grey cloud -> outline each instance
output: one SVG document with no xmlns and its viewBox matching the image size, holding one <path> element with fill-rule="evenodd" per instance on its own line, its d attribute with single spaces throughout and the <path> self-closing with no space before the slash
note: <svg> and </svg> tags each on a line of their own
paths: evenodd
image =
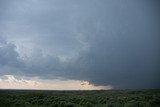
<svg viewBox="0 0 160 107">
<path fill-rule="evenodd" d="M 15 45 L 13 44 L 7 43 L 4 39 L 0 38 L 1 39 L 0 44 L 0 57 L 1 63 L 0 61 L 1 66 L 6 65 L 14 66 L 19 65 L 18 62 L 19 62 L 18 59 L 18 54 L 19 53 L 15 52 L 14 48 L 15 50 Z M 12 62 L 14 61 L 17 63 Z"/>
<path fill-rule="evenodd" d="M 153 8 L 143 7 L 141 3 L 137 6 L 129 3 L 136 3 L 134 2 L 129 2 L 125 5 L 121 4 L 121 6 L 114 7 L 115 13 L 104 14 L 98 13 L 101 17 L 102 20 L 92 18 L 84 23 L 79 31 L 83 35 L 88 35 L 85 41 L 90 43 L 90 49 L 86 52 L 80 54 L 79 58 L 74 62 L 73 67 L 73 71 L 78 71 L 74 74 L 79 73 L 77 78 L 81 78 L 86 79 L 92 83 L 99 85 L 108 85 L 108 84 L 112 85 L 116 88 L 159 88 L 160 86 L 159 84 L 160 80 L 159 78 L 160 74 L 160 68 L 159 66 L 160 60 L 159 56 L 160 52 L 159 35 L 160 33 L 158 28 L 160 24 L 159 20 L 153 20 L 159 17 L 159 12 L 154 15 L 152 14 Z M 90 20 L 93 20 L 92 23 L 90 23 Z"/>
<path fill-rule="evenodd" d="M 14 41 L 15 45 L 19 44 L 24 45 L 28 48 L 28 45 L 32 45 L 30 47 L 41 48 L 44 52 L 48 53 L 46 54 L 51 53 L 55 55 L 66 56 L 73 56 L 82 46 L 82 44 L 78 41 L 76 37 L 76 33 L 74 31 L 74 24 L 75 20 L 74 17 L 76 14 L 76 6 L 75 8 L 75 12 L 73 12 L 74 10 L 74 6 L 67 5 L 63 5 L 61 2 L 57 1 L 29 1 L 25 1 L 13 1 L 9 3 L 8 4 L 8 9 L 3 13 L 6 13 L 5 17 L 1 22 L 3 26 L 1 26 L 2 32 L 9 40 Z M 75 4 L 77 3 L 73 3 L 73 5 Z"/>
<path fill-rule="evenodd" d="M 7 73 L 19 74 L 29 76 L 37 76 L 43 78 L 48 78 L 52 79 L 58 77 L 72 79 L 87 80 L 96 85 L 111 85 L 116 88 L 159 88 L 160 78 L 159 80 L 160 72 L 159 74 L 160 69 L 159 65 L 160 61 L 160 42 L 159 44 L 160 36 L 160 21 L 159 6 L 160 4 L 158 0 L 153 1 L 147 0 L 133 0 L 129 1 L 125 0 L 100 0 L 102 1 L 94 0 L 82 0 L 78 1 L 72 0 L 67 1 L 63 0 L 35 0 L 31 1 L 27 0 L 22 1 L 18 0 L 7 2 L 2 0 L 0 3 L 0 15 L 4 17 L 0 17 L 0 31 L 7 39 L 7 43 L 4 39 L 0 38 L 0 43 L 4 45 L 0 49 L 0 59 L 1 73 L 5 74 L 6 72 L 2 69 L 3 67 L 8 71 L 15 71 Z M 22 50 L 21 46 L 25 46 Z"/>
<path fill-rule="evenodd" d="M 14 44 L 8 43 L 7 42 L 4 38 L 0 37 L 0 68 L 1 74 L 10 73 L 11 68 L 13 72 L 14 70 L 18 71 L 16 70 L 20 71 L 19 70 L 15 68 L 19 68 L 23 66 L 23 63 L 22 65 L 20 58 L 19 60 L 19 56 L 18 54 L 15 50 L 16 46 Z"/>
<path fill-rule="evenodd" d="M 51 78 L 49 79 L 58 78 L 55 76 L 60 76 L 64 75 L 64 71 L 65 63 L 61 62 L 58 57 L 48 56 L 50 55 L 44 56 L 41 50 L 35 50 L 31 56 L 25 57 L 25 59 L 20 57 L 19 53 L 16 51 L 16 47 L 14 44 L 8 43 L 5 39 L 1 37 L 0 40 L 0 68 L 1 66 L 0 73 L 2 75 L 8 75 L 12 74 L 17 75 L 34 76 L 38 76 L 42 78 Z"/>
</svg>

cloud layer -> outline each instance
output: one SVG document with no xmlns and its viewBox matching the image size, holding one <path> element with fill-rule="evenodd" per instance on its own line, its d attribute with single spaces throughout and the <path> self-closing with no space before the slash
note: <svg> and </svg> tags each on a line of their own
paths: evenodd
<svg viewBox="0 0 160 107">
<path fill-rule="evenodd" d="M 133 0 L 129 1 L 125 0 L 103 0 L 99 1 L 95 0 L 85 0 L 75 1 L 71 0 L 67 1 L 63 0 L 35 0 L 31 1 L 27 0 L 22 1 L 20 0 L 9 1 L 1 0 L 0 3 L 0 67 L 0 75 L 16 75 L 32 77 L 38 77 L 42 79 L 55 79 L 59 78 L 68 79 L 89 81 L 91 83 L 97 85 L 110 85 L 116 88 L 160 88 L 160 46 L 159 40 L 160 40 L 160 20 L 159 8 L 160 2 L 157 0 L 152 1 L 148 0 Z"/>
</svg>

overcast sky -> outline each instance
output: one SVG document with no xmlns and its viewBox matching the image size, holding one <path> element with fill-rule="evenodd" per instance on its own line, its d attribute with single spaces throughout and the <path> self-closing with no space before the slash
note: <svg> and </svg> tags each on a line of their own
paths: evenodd
<svg viewBox="0 0 160 107">
<path fill-rule="evenodd" d="M 97 86 L 108 86 L 116 89 L 137 88 L 160 88 L 160 11 L 160 4 L 159 0 L 0 0 L 0 88 L 5 88 L 6 84 L 1 83 L 12 78 L 13 81 L 23 80 L 29 77 L 29 81 L 34 80 L 35 77 L 40 78 L 35 81 L 43 81 L 43 84 L 47 84 L 46 80 L 50 82 L 52 81 L 56 84 L 62 84 L 63 86 L 65 80 L 78 84 L 74 81 L 82 81 L 82 86 L 84 80 L 88 85 Z M 58 80 L 63 82 L 61 83 L 53 81 Z M 69 89 L 78 89 L 76 88 L 70 87 Z M 49 89 L 56 88 L 51 86 Z M 22 81 L 20 83 L 24 85 Z M 10 88 L 14 87 L 17 85 L 10 87 Z M 61 86 L 60 89 L 64 89 Z"/>
</svg>

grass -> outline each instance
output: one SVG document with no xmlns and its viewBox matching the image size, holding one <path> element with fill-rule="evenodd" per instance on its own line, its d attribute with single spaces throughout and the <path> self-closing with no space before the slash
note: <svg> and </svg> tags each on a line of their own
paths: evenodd
<svg viewBox="0 0 160 107">
<path fill-rule="evenodd" d="M 105 91 L 107 90 L 83 91 L 58 91 L 38 90 L 0 90 L 0 107 L 160 107 L 160 90 L 113 90 Z"/>
</svg>

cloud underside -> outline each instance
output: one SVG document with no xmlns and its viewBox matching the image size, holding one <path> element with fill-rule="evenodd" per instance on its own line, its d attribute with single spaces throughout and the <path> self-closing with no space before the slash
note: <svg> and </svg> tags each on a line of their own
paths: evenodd
<svg viewBox="0 0 160 107">
<path fill-rule="evenodd" d="M 160 71 L 160 42 L 159 44 L 160 36 L 160 21 L 159 23 L 160 16 L 158 11 L 160 3 L 156 0 L 152 2 L 148 0 L 144 1 L 127 1 L 123 0 L 117 1 L 104 0 L 100 1 L 92 0 L 94 1 L 80 1 L 76 2 L 72 1 L 63 1 L 54 0 L 52 1 L 48 0 L 20 1 L 20 0 L 8 2 L 2 0 L 0 3 L 0 17 L 0 29 L 0 75 L 12 75 L 30 77 L 32 78 L 37 77 L 42 80 L 45 80 L 41 83 L 44 85 L 34 86 L 34 81 L 27 81 L 32 83 L 27 85 L 27 87 L 42 88 L 46 87 L 46 85 L 50 85 L 51 80 L 59 79 L 70 80 L 68 84 L 74 83 L 76 90 L 78 86 L 83 89 L 82 87 L 75 84 L 80 84 L 83 80 L 95 85 L 87 85 L 87 89 L 96 89 L 103 88 L 97 86 L 112 86 L 115 88 L 160 88 Z M 1 78 L 0 86 L 5 87 L 9 86 L 8 80 L 2 80 Z M 15 77 L 7 76 L 9 80 L 11 78 L 18 82 Z M 24 82 L 20 81 L 13 86 L 13 87 L 20 83 L 20 84 Z M 63 85 L 66 82 L 62 82 L 57 84 Z M 17 85 L 22 88 L 25 86 Z M 51 85 L 52 89 L 56 87 Z M 61 86 L 56 86 L 61 89 Z"/>
</svg>

